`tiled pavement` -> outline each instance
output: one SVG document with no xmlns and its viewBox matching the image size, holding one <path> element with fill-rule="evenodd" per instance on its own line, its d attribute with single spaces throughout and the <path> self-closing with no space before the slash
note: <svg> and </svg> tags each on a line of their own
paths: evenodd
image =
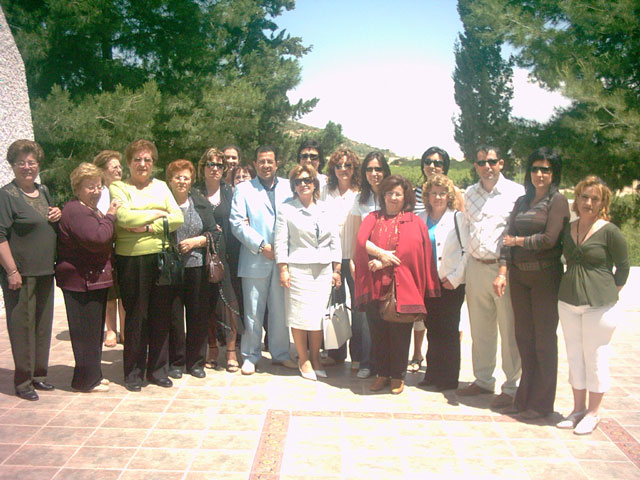
<svg viewBox="0 0 640 480">
<path fill-rule="evenodd" d="M 633 269 L 631 282 L 623 291 L 624 317 L 613 341 L 614 353 L 612 360 L 613 389 L 605 396 L 603 422 L 593 436 L 579 437 L 551 426 L 554 419 L 526 424 L 488 410 L 491 395 L 459 400 L 452 391 L 444 394 L 424 392 L 415 386 L 423 374 L 408 375 L 408 387 L 401 396 L 368 393 L 368 380 L 357 380 L 347 365 L 329 369 L 329 379 L 315 383 L 301 379 L 294 371 L 272 366 L 266 358 L 261 363 L 262 371 L 251 378 L 216 370 L 201 380 L 186 375 L 168 390 L 149 385 L 140 393 L 129 393 L 122 385 L 121 347 L 104 350 L 103 363 L 104 375 L 112 381 L 110 393 L 82 394 L 70 391 L 73 360 L 61 295 L 57 295 L 49 381 L 58 387 L 53 393 L 42 393 L 38 403 L 17 399 L 12 388 L 12 360 L 3 311 L 0 323 L 0 478 L 14 479 L 268 479 L 510 478 L 615 479 L 640 478 L 640 373 L 637 360 L 640 353 L 640 303 L 634 298 L 640 285 L 640 269 Z M 572 408 L 563 340 L 559 340 L 560 366 L 556 411 L 566 413 Z M 464 336 L 462 380 L 471 380 L 469 335 Z"/>
</svg>

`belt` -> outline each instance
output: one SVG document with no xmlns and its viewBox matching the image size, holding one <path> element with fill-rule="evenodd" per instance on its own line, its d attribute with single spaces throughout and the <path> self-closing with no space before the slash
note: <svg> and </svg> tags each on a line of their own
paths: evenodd
<svg viewBox="0 0 640 480">
<path fill-rule="evenodd" d="M 513 265 L 517 268 L 522 271 L 538 271 L 558 265 L 558 262 L 554 260 L 538 260 L 540 261 L 526 262 L 514 262 Z"/>
<path fill-rule="evenodd" d="M 474 257 L 473 256 L 474 260 L 486 265 L 490 265 L 495 264 L 499 262 L 499 259 L 481 259 Z"/>
</svg>

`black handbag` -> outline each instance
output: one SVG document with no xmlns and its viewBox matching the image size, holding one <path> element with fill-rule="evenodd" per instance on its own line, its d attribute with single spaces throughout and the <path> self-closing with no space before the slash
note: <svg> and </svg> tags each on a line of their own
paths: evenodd
<svg viewBox="0 0 640 480">
<path fill-rule="evenodd" d="M 169 233 L 168 220 L 164 216 L 163 224 L 162 251 L 157 254 L 157 274 L 156 285 L 160 286 L 175 285 L 180 285 L 184 283 L 184 266 L 182 261 L 182 257 L 177 248 L 170 240 Z"/>
</svg>

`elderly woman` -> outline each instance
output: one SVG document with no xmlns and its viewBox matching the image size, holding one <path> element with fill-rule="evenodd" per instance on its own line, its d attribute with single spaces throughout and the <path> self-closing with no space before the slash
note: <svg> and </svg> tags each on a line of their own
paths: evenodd
<svg viewBox="0 0 640 480">
<path fill-rule="evenodd" d="M 234 178 L 232 173 L 235 168 L 241 165 L 241 153 L 240 148 L 232 144 L 230 144 L 223 147 L 222 151 L 225 165 L 225 169 L 224 180 L 228 185 L 233 185 Z"/>
<path fill-rule="evenodd" d="M 382 152 L 372 151 L 365 157 L 360 170 L 361 186 L 360 191 L 356 196 L 350 214 L 346 221 L 352 225 L 351 234 L 352 238 L 351 259 L 350 265 L 352 277 L 355 278 L 355 269 L 354 258 L 356 247 L 356 240 L 358 232 L 364 218 L 372 212 L 381 209 L 378 196 L 379 187 L 382 181 L 391 174 L 387 161 Z M 375 370 L 371 355 L 371 337 L 368 321 L 362 321 L 362 344 L 361 356 L 356 377 L 363 379 L 368 378 Z"/>
<path fill-rule="evenodd" d="M 379 185 L 379 199 L 381 208 L 365 218 L 358 233 L 355 255 L 355 272 L 356 304 L 360 309 L 365 308 L 371 332 L 373 356 L 377 366 L 377 377 L 369 388 L 373 392 L 380 391 L 391 384 L 391 394 L 400 394 L 403 390 L 412 331 L 413 317 L 417 314 L 426 314 L 425 296 L 438 296 L 440 292 L 438 280 L 433 261 L 431 243 L 425 224 L 412 212 L 415 204 L 414 193 L 409 182 L 401 175 L 391 175 Z M 393 288 L 392 281 L 395 285 L 397 312 L 401 314 L 409 314 L 400 323 L 383 320 L 380 310 L 383 298 Z"/>
<path fill-rule="evenodd" d="M 230 184 L 234 187 L 239 183 L 253 179 L 256 175 L 255 169 L 250 165 L 239 165 L 234 167 L 231 171 L 231 175 L 232 181 Z"/>
<path fill-rule="evenodd" d="M 226 252 L 225 259 L 229 266 L 229 279 L 233 291 L 233 295 L 237 300 L 228 305 L 230 299 L 218 301 L 219 293 L 219 286 L 215 284 L 208 285 L 209 323 L 208 336 L 209 350 L 205 366 L 212 369 L 217 367 L 218 350 L 217 339 L 217 328 L 224 328 L 224 334 L 220 335 L 226 344 L 226 370 L 233 373 L 239 370 L 236 349 L 236 342 L 242 316 L 242 289 L 240 280 L 237 275 L 240 246 L 239 242 L 231 232 L 229 221 L 233 188 L 223 180 L 223 173 L 225 169 L 225 157 L 223 153 L 215 148 L 208 148 L 198 162 L 198 176 L 202 181 L 194 188 L 207 199 L 213 212 L 217 226 L 221 229 Z"/>
<path fill-rule="evenodd" d="M 102 191 L 102 171 L 91 163 L 82 163 L 70 174 L 71 186 L 75 199 L 65 204 L 59 224 L 58 243 L 58 256 L 55 270 L 56 282 L 63 292 L 73 352 L 76 364 L 71 384 L 73 391 L 88 392 L 104 392 L 109 390 L 109 381 L 103 378 L 101 366 L 102 343 L 108 291 L 113 282 L 112 271 L 113 242 L 115 235 L 115 216 L 121 202 L 116 199 L 112 200 L 105 216 L 97 207 Z"/>
<path fill-rule="evenodd" d="M 56 233 L 54 225 L 61 217 L 60 209 L 52 205 L 48 188 L 35 182 L 45 153 L 37 143 L 29 140 L 16 140 L 8 149 L 7 160 L 15 175 L 15 179 L 0 189 L 0 264 L 2 268 L 0 279 L 4 297 L 8 332 L 15 366 L 14 383 L 16 394 L 21 398 L 34 401 L 39 398 L 35 390 L 54 390 L 53 386 L 46 382 L 53 316 L 53 299 L 54 291 L 53 280 L 56 243 Z"/>
<path fill-rule="evenodd" d="M 436 391 L 457 389 L 461 358 L 459 329 L 461 308 L 464 301 L 465 291 L 465 272 L 467 260 L 468 229 L 464 215 L 460 212 L 455 186 L 449 178 L 442 174 L 434 174 L 429 177 L 421 189 L 424 204 L 428 211 L 418 214 L 427 226 L 439 279 L 441 296 L 435 297 L 427 297 L 425 301 L 427 312 L 425 323 L 427 330 L 428 347 L 427 352 L 427 367 L 424 378 L 420 383 L 421 386 L 433 386 Z"/>
<path fill-rule="evenodd" d="M 114 182 L 122 179 L 121 155 L 119 151 L 105 150 L 98 153 L 92 163 L 102 171 L 103 187 L 97 207 L 100 212 L 105 216 L 111 204 L 111 198 L 108 187 Z M 120 298 L 117 282 L 114 269 L 114 279 L 113 284 L 109 289 L 108 294 L 106 316 L 106 335 L 104 341 L 105 347 L 115 347 L 118 342 L 117 325 L 117 317 L 120 316 L 120 333 L 119 340 L 122 344 L 124 340 L 124 328 L 125 316 L 124 307 Z"/>
<path fill-rule="evenodd" d="M 567 263 L 567 269 L 560 283 L 558 298 L 558 309 L 565 340 L 569 367 L 569 381 L 573 390 L 574 407 L 570 415 L 556 425 L 560 428 L 573 428 L 575 434 L 583 435 L 592 433 L 599 423 L 599 410 L 604 394 L 610 387 L 609 362 L 610 342 L 621 315 L 615 309 L 619 293 L 626 282 L 630 270 L 626 241 L 618 228 L 608 221 L 608 212 L 611 196 L 610 190 L 597 176 L 588 176 L 576 185 L 573 209 L 579 218 L 567 225 L 562 233 L 563 253 Z"/>
<path fill-rule="evenodd" d="M 556 388 L 558 356 L 557 350 L 558 300 L 558 290 L 563 269 L 560 259 L 562 252 L 560 236 L 569 219 L 568 200 L 558 190 L 561 178 L 561 159 L 557 153 L 547 148 L 540 148 L 529 156 L 524 181 L 526 194 L 517 200 L 510 216 L 501 254 L 500 264 L 494 286 L 498 296 L 502 296 L 508 268 L 511 300 L 513 305 L 515 334 L 522 365 L 522 376 L 515 396 L 513 408 L 508 410 L 512 413 L 519 413 L 519 419 L 531 420 L 553 413 Z"/>
<path fill-rule="evenodd" d="M 158 271 L 158 254 L 162 249 L 162 241 L 164 234 L 163 220 L 167 219 L 169 231 L 175 231 L 183 222 L 183 215 L 165 182 L 153 178 L 151 170 L 159 157 L 154 143 L 140 138 L 128 145 L 125 151 L 125 156 L 131 175 L 127 180 L 113 182 L 110 187 L 111 197 L 123 202 L 117 213 L 116 263 L 121 295 L 127 317 L 123 359 L 125 380 L 125 387 L 131 392 L 140 392 L 145 376 L 149 382 L 162 387 L 171 387 L 172 383 L 168 376 L 168 338 L 171 302 L 171 286 L 157 285 Z"/>
<path fill-rule="evenodd" d="M 202 378 L 206 376 L 204 369 L 207 352 L 207 336 L 209 309 L 208 298 L 208 282 L 205 261 L 207 241 L 206 233 L 212 234 L 217 230 L 213 212 L 208 201 L 197 191 L 190 189 L 195 180 L 195 168 L 189 160 L 176 160 L 168 165 L 166 171 L 166 179 L 175 199 L 183 213 L 184 223 L 173 233 L 185 267 L 184 284 L 174 286 L 175 297 L 173 301 L 171 326 L 169 340 L 169 376 L 173 378 L 181 378 L 184 369 L 195 378 Z M 186 308 L 186 338 L 185 333 L 184 312 Z"/>
<path fill-rule="evenodd" d="M 289 174 L 290 184 L 294 197 L 283 204 L 279 209 L 276 221 L 274 244 L 276 262 L 279 268 L 280 282 L 285 289 L 285 307 L 286 323 L 291 329 L 299 359 L 298 364 L 300 373 L 304 378 L 312 380 L 327 376 L 320 363 L 319 352 L 323 340 L 322 321 L 329 299 L 332 286 L 340 287 L 341 283 L 341 263 L 342 259 L 337 224 L 334 218 L 325 208 L 324 203 L 316 203 L 319 196 L 319 184 L 315 169 L 308 165 L 296 165 Z"/>
</svg>

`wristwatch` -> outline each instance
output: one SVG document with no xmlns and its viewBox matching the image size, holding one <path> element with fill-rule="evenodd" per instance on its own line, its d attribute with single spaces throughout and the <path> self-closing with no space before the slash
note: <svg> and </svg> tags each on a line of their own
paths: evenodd
<svg viewBox="0 0 640 480">
<path fill-rule="evenodd" d="M 257 253 L 261 255 L 265 247 L 265 243 L 264 240 L 263 240 L 258 248 Z"/>
</svg>

